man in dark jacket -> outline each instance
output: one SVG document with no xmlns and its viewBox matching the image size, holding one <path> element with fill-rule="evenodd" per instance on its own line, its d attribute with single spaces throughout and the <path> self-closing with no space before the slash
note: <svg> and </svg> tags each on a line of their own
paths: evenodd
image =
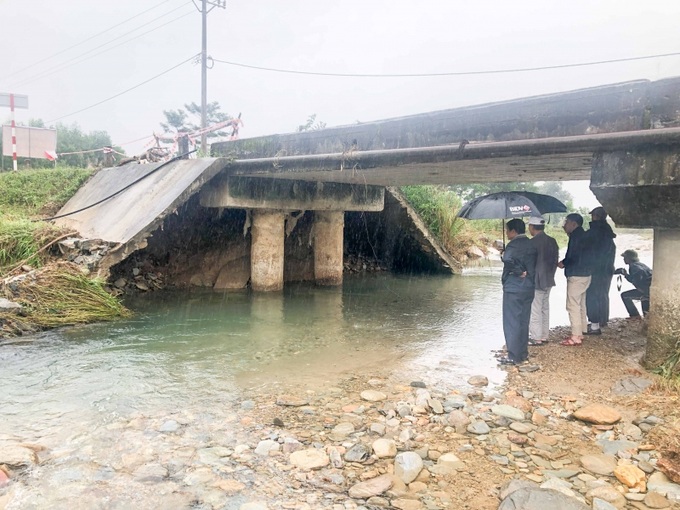
<svg viewBox="0 0 680 510">
<path fill-rule="evenodd" d="M 582 344 L 583 334 L 587 329 L 586 302 L 586 293 L 591 281 L 591 261 L 589 240 L 583 228 L 583 217 L 576 213 L 567 214 L 563 227 L 569 238 L 568 246 L 565 258 L 559 262 L 558 267 L 563 268 L 567 279 L 567 307 L 571 328 L 571 336 L 560 343 L 566 346 L 577 346 Z"/>
<path fill-rule="evenodd" d="M 514 365 L 525 362 L 528 358 L 529 325 L 531 312 L 531 306 L 534 296 L 534 283 L 537 252 L 535 247 L 525 233 L 525 223 L 520 219 L 516 218 L 509 221 L 506 226 L 507 237 L 509 241 L 506 248 L 501 257 L 504 265 L 502 275 L 503 297 L 503 327 L 507 351 L 507 356 L 498 360 L 502 364 Z"/>
<path fill-rule="evenodd" d="M 532 307 L 530 325 L 530 338 L 529 345 L 541 345 L 548 340 L 549 329 L 549 301 L 550 293 L 555 284 L 555 277 L 559 255 L 559 250 L 556 240 L 544 232 L 545 220 L 541 217 L 531 217 L 528 222 L 531 241 L 537 250 L 537 258 L 535 280 L 535 293 Z"/>
<path fill-rule="evenodd" d="M 613 276 L 616 247 L 614 242 L 615 234 L 606 220 L 607 214 L 603 207 L 597 207 L 591 211 L 591 218 L 590 227 L 587 233 L 590 239 L 591 245 L 592 277 L 586 296 L 587 316 L 590 322 L 587 334 L 594 335 L 601 334 L 601 326 L 605 326 L 609 319 L 609 292 Z"/>
<path fill-rule="evenodd" d="M 623 260 L 629 267 L 629 272 L 624 268 L 616 269 L 615 274 L 623 274 L 627 280 L 635 286 L 635 289 L 627 291 L 621 293 L 621 297 L 631 319 L 640 319 L 640 314 L 633 300 L 640 300 L 644 316 L 648 314 L 650 306 L 650 291 L 652 279 L 652 270 L 646 265 L 639 261 L 638 255 L 635 250 L 627 250 L 622 253 Z"/>
</svg>

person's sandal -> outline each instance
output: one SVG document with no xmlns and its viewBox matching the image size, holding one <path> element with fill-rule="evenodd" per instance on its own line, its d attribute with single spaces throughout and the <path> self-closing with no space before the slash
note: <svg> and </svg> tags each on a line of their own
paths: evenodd
<svg viewBox="0 0 680 510">
<path fill-rule="evenodd" d="M 541 341 L 529 340 L 528 345 L 531 346 L 542 346 L 546 344 L 548 342 L 544 341 Z"/>
<path fill-rule="evenodd" d="M 561 342 L 560 341 L 560 345 L 565 346 L 580 346 L 582 345 L 582 341 L 577 342 L 573 340 L 574 339 L 570 337 Z"/>
</svg>

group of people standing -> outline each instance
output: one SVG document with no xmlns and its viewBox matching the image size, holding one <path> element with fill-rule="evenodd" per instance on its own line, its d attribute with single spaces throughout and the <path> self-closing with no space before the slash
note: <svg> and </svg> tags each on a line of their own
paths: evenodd
<svg viewBox="0 0 680 510">
<path fill-rule="evenodd" d="M 607 221 L 607 214 L 604 208 L 598 207 L 592 210 L 589 231 L 583 229 L 583 217 L 577 213 L 568 214 L 562 227 L 570 238 L 565 257 L 559 261 L 559 250 L 556 240 L 545 233 L 545 219 L 534 216 L 527 221 L 531 239 L 526 234 L 526 226 L 523 220 L 518 218 L 508 221 L 506 228 L 508 243 L 501 256 L 503 263 L 503 326 L 506 342 L 507 356 L 500 359 L 500 364 L 522 364 L 528 359 L 528 346 L 546 343 L 549 332 L 549 295 L 555 284 L 556 268 L 563 268 L 567 282 L 567 307 L 572 334 L 559 344 L 566 346 L 577 346 L 582 344 L 585 335 L 599 335 L 609 320 L 609 291 L 614 274 L 622 274 L 636 289 L 622 293 L 622 298 L 631 319 L 641 316 L 632 300 L 641 300 L 644 315 L 649 311 L 649 294 L 652 273 L 650 268 L 640 262 L 634 250 L 626 250 L 622 255 L 630 271 L 615 269 L 616 235 Z"/>
</svg>

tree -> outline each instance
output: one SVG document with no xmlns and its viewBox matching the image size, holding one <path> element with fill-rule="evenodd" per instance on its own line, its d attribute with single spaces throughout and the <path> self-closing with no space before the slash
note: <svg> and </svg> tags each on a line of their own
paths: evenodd
<svg viewBox="0 0 680 510">
<path fill-rule="evenodd" d="M 198 132 L 201 128 L 201 106 L 193 102 L 175 110 L 163 110 L 166 121 L 160 123 L 165 133 L 171 135 L 175 138 L 180 134 Z M 230 115 L 221 111 L 221 107 L 217 101 L 207 103 L 206 112 L 208 126 L 228 121 L 232 119 Z M 222 130 L 215 130 L 207 133 L 208 138 L 226 137 L 232 133 Z"/>
</svg>

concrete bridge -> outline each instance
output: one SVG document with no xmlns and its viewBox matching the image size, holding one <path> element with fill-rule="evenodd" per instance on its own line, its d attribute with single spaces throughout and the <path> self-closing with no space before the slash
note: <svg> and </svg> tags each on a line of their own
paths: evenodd
<svg viewBox="0 0 680 510">
<path fill-rule="evenodd" d="M 654 265 L 656 275 L 652 291 L 652 330 L 667 339 L 680 328 L 680 299 L 676 290 L 680 282 L 680 259 L 674 255 L 680 250 L 680 77 L 653 82 L 644 80 L 528 98 L 301 133 L 277 135 L 212 144 L 213 159 L 178 162 L 94 209 L 59 220 L 86 235 L 119 243 L 110 260 L 115 263 L 142 246 L 161 220 L 196 193 L 203 208 L 248 210 L 244 222 L 251 227 L 249 279 L 254 290 L 277 290 L 283 286 L 286 227 L 296 223 L 294 211 L 314 211 L 311 235 L 314 279 L 321 284 L 341 284 L 343 271 L 343 232 L 346 211 L 381 211 L 385 204 L 385 186 L 555 180 L 591 180 L 591 189 L 618 226 L 655 228 Z M 102 171 L 63 208 L 62 213 L 73 211 L 156 169 L 158 165 L 134 165 Z"/>
</svg>

